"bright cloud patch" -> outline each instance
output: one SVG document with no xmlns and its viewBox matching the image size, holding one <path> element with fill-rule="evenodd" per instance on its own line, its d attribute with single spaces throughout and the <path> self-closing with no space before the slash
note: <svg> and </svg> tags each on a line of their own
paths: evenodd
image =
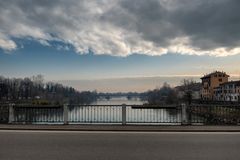
<svg viewBox="0 0 240 160">
<path fill-rule="evenodd" d="M 0 33 L 0 48 L 4 49 L 5 51 L 9 51 L 13 50 L 17 48 L 17 46 L 14 41 L 11 40 L 4 35 Z"/>
<path fill-rule="evenodd" d="M 127 56 L 134 53 L 152 55 L 162 55 L 170 52 L 174 53 L 194 55 L 201 55 L 224 56 L 240 54 L 240 0 L 213 0 L 209 1 L 197 0 L 100 0 L 57 0 L 53 1 L 43 0 L 17 0 L 8 0 L 6 1 L 0 1 L 0 48 L 7 51 L 15 50 L 18 47 L 12 38 L 28 38 L 36 40 L 44 46 L 51 46 L 51 41 L 57 41 L 72 45 L 77 53 L 81 54 L 88 53 L 90 49 L 96 54 L 106 54 L 116 56 Z"/>
</svg>

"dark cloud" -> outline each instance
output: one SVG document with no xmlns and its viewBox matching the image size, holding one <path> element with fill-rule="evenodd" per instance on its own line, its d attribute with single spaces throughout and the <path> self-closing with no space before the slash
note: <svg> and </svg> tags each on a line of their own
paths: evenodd
<svg viewBox="0 0 240 160">
<path fill-rule="evenodd" d="M 182 36 L 186 36 L 190 38 L 190 44 L 196 47 L 198 47 L 204 50 L 222 47 L 233 48 L 239 46 L 240 34 L 240 0 L 213 0 L 209 1 L 197 0 L 173 0 L 169 9 L 165 3 L 159 3 L 162 1 L 156 0 L 152 0 L 148 1 L 144 0 L 132 0 L 134 1 L 125 0 L 121 2 L 122 8 L 132 16 L 134 17 L 136 25 L 133 25 L 137 31 L 142 34 L 143 38 L 154 42 L 158 45 L 164 46 L 168 42 L 177 37 Z M 122 19 L 129 19 L 125 16 L 117 18 Z"/>
<path fill-rule="evenodd" d="M 12 38 L 16 37 L 21 38 L 29 37 L 37 40 L 43 44 L 51 43 L 52 40 L 59 41 L 73 45 L 78 53 L 82 53 L 86 52 L 90 49 L 97 54 L 105 54 L 121 56 L 125 56 L 134 53 L 138 53 L 152 55 L 160 55 L 170 52 L 174 52 L 184 54 L 194 54 L 201 55 L 205 54 L 219 56 L 224 56 L 238 54 L 240 53 L 240 0 L 118 0 L 114 1 L 110 0 L 95 0 L 91 1 L 87 0 L 67 0 L 69 1 L 61 0 L 52 1 L 42 0 L 20 0 L 16 1 L 12 0 L 0 1 L 0 47 L 6 50 L 12 50 L 18 48 Z"/>
<path fill-rule="evenodd" d="M 176 24 L 176 26 L 182 30 L 185 34 L 191 38 L 191 44 L 202 49 L 212 49 L 220 47 L 234 48 L 239 46 L 240 34 L 240 1 L 236 0 L 214 0 L 210 1 L 197 1 L 197 3 L 188 8 L 187 7 L 177 9 L 172 12 L 171 21 Z"/>
</svg>

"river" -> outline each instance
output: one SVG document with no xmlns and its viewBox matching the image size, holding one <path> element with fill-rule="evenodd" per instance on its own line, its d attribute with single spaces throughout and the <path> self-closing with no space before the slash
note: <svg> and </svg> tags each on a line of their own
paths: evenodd
<svg viewBox="0 0 240 160">
<path fill-rule="evenodd" d="M 126 97 L 113 97 L 108 100 L 104 98 L 100 99 L 99 99 L 95 102 L 92 103 L 92 105 L 119 105 L 123 104 L 130 105 L 141 105 L 148 102 L 144 101 L 140 101 L 142 100 L 139 98 L 133 98 L 129 99 Z"/>
<path fill-rule="evenodd" d="M 146 101 L 142 101 L 138 98 L 129 99 L 126 97 L 114 97 L 108 100 L 104 99 L 99 99 L 95 102 L 88 106 L 79 105 L 69 106 L 68 117 L 68 122 L 74 124 L 88 124 L 101 123 L 105 124 L 118 123 L 122 124 L 122 107 L 118 106 L 123 104 L 130 105 L 141 105 L 147 102 Z M 133 108 L 130 106 L 126 106 L 126 122 L 129 124 L 179 124 L 181 121 L 181 114 L 180 110 L 176 109 L 171 109 L 151 108 L 145 109 L 147 108 Z M 63 109 L 50 109 L 24 108 L 22 109 L 18 108 L 18 110 L 15 114 L 15 121 L 18 122 L 25 122 L 25 121 L 37 123 L 63 123 Z"/>
</svg>

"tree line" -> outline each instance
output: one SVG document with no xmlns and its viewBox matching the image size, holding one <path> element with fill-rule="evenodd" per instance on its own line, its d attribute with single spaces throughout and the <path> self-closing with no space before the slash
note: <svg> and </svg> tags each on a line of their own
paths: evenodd
<svg viewBox="0 0 240 160">
<path fill-rule="evenodd" d="M 168 84 L 166 83 L 164 83 L 162 87 L 143 93 L 142 94 L 145 99 L 148 103 L 149 104 L 155 105 L 160 104 L 173 104 L 186 103 L 191 104 L 193 100 L 198 100 L 200 97 L 200 93 L 201 83 L 198 83 L 194 81 L 191 79 L 184 79 L 181 83 L 181 85 L 173 88 Z"/>
<path fill-rule="evenodd" d="M 174 104 L 187 103 L 191 104 L 193 100 L 197 100 L 200 98 L 200 94 L 201 84 L 196 82 L 191 79 L 186 79 L 182 80 L 180 85 L 175 87 L 171 87 L 168 83 L 165 82 L 162 87 L 147 91 L 148 92 L 137 93 L 139 92 L 132 92 L 124 93 L 120 92 L 114 93 L 98 93 L 98 98 L 104 98 L 109 100 L 113 97 L 126 97 L 129 99 L 135 98 L 139 98 L 143 101 L 144 101 L 148 104 L 152 105 L 167 104 Z"/>
<path fill-rule="evenodd" d="M 22 102 L 37 104 L 61 104 L 65 103 L 74 104 L 90 104 L 95 101 L 99 98 L 103 98 L 109 99 L 115 96 L 125 96 L 129 99 L 136 97 L 148 102 L 148 104 L 154 105 L 159 104 L 175 104 L 183 102 L 191 103 L 194 98 L 194 92 L 199 93 L 201 85 L 200 83 L 197 83 L 192 80 L 183 80 L 181 85 L 173 88 L 168 84 L 164 83 L 162 87 L 156 89 L 141 93 L 134 92 L 122 93 L 121 92 L 115 93 L 98 93 L 95 91 L 86 91 L 80 92 L 71 87 L 65 86 L 61 84 L 52 82 L 44 82 L 44 79 L 42 75 L 38 75 L 30 77 L 22 78 L 6 78 L 0 75 L 0 102 L 5 102 L 24 103 Z"/>
<path fill-rule="evenodd" d="M 86 91 L 80 92 L 71 87 L 65 86 L 62 85 L 62 84 L 50 82 L 44 82 L 44 79 L 42 75 L 38 75 L 36 76 L 29 77 L 23 78 L 6 78 L 2 76 L 0 76 L 0 101 L 3 102 L 17 102 L 21 103 L 24 102 L 38 104 L 60 104 L 67 103 L 88 104 L 96 100 L 97 98 L 97 93 L 95 92 Z"/>
</svg>

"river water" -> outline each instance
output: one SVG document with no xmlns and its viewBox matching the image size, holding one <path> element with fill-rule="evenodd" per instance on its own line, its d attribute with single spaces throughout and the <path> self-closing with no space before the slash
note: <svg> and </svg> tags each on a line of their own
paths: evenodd
<svg viewBox="0 0 240 160">
<path fill-rule="evenodd" d="M 138 98 L 127 99 L 127 97 L 115 97 L 108 100 L 104 99 L 100 99 L 89 106 L 77 105 L 69 107 L 68 115 L 68 119 L 69 123 L 78 124 L 88 124 L 101 123 L 106 124 L 117 123 L 121 124 L 123 119 L 122 118 L 122 107 L 118 106 L 123 104 L 130 105 L 141 105 L 147 102 L 142 101 Z M 126 106 L 126 122 L 130 124 L 174 124 L 181 123 L 181 114 L 180 110 L 176 109 L 169 109 L 151 108 L 145 109 L 147 108 L 133 108 L 130 106 Z M 28 121 L 26 122 L 43 123 L 63 123 L 63 112 L 62 108 L 58 109 L 22 108 L 18 108 L 18 111 L 15 112 L 15 122 L 23 122 Z"/>
<path fill-rule="evenodd" d="M 141 105 L 148 102 L 144 101 L 142 101 L 138 98 L 135 98 L 129 99 L 126 97 L 114 97 L 109 100 L 105 99 L 100 99 L 90 105 L 104 105 L 102 106 L 78 107 L 74 107 L 71 109 L 69 114 L 70 122 L 75 123 L 121 123 L 122 121 L 122 110 L 121 106 L 113 106 L 116 105 L 120 105 L 124 104 L 128 105 Z M 179 110 L 173 109 L 147 109 L 133 108 L 129 106 L 126 109 L 126 121 L 129 123 L 138 123 L 151 124 L 158 123 L 171 124 L 180 123 L 181 121 L 181 114 Z M 108 105 L 113 105 L 111 106 L 106 106 Z"/>
<path fill-rule="evenodd" d="M 129 99 L 126 97 L 113 97 L 108 100 L 103 98 L 102 99 L 98 99 L 97 101 L 92 103 L 92 105 L 120 105 L 124 104 L 129 105 L 141 105 L 148 102 L 144 101 L 141 101 L 140 98 L 133 98 Z"/>
</svg>

